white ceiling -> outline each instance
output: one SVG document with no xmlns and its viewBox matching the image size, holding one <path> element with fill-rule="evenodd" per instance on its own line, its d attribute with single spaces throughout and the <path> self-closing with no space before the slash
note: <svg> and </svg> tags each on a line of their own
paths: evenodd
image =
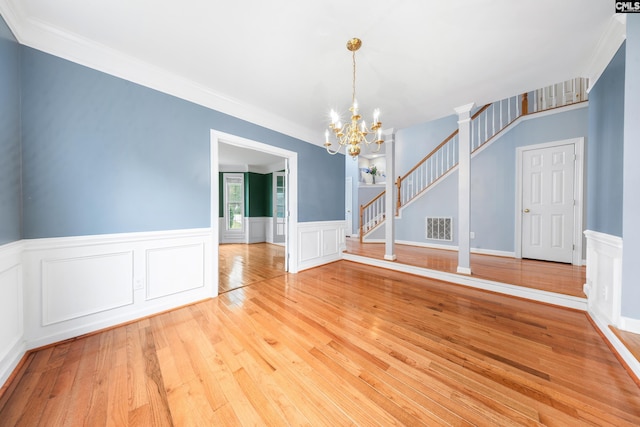
<svg viewBox="0 0 640 427">
<path fill-rule="evenodd" d="M 614 6 L 611 0 L 473 0 L 459 1 L 403 0 L 324 0 L 320 1 L 264 0 L 0 0 L 0 12 L 22 43 L 74 61 L 196 102 L 321 146 L 331 107 L 346 115 L 351 96 L 351 55 L 344 45 L 352 37 L 360 37 L 364 44 L 357 54 L 357 95 L 363 116 L 369 117 L 375 107 L 381 108 L 383 128 L 403 128 L 454 113 L 453 108 L 473 102 L 479 105 L 578 76 L 589 77 L 593 70 L 593 58 L 614 17 Z"/>
</svg>

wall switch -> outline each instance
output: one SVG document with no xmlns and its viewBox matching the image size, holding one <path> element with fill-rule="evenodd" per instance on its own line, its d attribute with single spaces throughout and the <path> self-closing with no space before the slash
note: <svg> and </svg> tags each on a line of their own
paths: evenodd
<svg viewBox="0 0 640 427">
<path fill-rule="evenodd" d="M 134 290 L 140 290 L 144 288 L 144 280 L 139 278 L 134 281 Z"/>
<path fill-rule="evenodd" d="M 474 239 L 475 237 L 475 232 L 470 232 L 470 239 Z"/>
</svg>

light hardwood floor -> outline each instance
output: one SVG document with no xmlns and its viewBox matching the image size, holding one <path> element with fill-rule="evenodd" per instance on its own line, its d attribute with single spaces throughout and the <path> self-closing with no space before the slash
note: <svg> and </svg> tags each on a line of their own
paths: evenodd
<svg viewBox="0 0 640 427">
<path fill-rule="evenodd" d="M 471 263 L 472 275 L 479 278 L 573 296 L 585 298 L 583 288 L 586 278 L 586 267 L 578 267 L 568 264 L 476 254 L 471 254 Z M 397 244 L 395 250 L 397 258 L 395 262 L 450 273 L 456 273 L 458 262 L 458 255 L 457 251 L 417 247 Z M 360 243 L 357 238 L 347 238 L 347 252 L 380 260 L 384 259 L 385 244 L 379 243 Z"/>
<path fill-rule="evenodd" d="M 565 309 L 344 261 L 290 275 L 284 274 L 227 292 L 216 298 L 31 353 L 0 401 L 0 425 L 20 426 L 99 425 L 181 426 L 290 425 L 329 426 L 354 425 L 470 425 L 493 426 L 524 425 L 640 425 L 640 390 L 583 312 Z"/>
<path fill-rule="evenodd" d="M 219 244 L 219 294 L 251 284 L 258 281 L 280 276 L 285 274 L 285 246 L 266 243 L 257 243 L 253 244 Z"/>
</svg>

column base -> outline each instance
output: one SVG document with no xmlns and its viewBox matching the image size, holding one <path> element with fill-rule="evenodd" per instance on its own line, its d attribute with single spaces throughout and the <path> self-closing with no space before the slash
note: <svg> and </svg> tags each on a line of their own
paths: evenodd
<svg viewBox="0 0 640 427">
<path fill-rule="evenodd" d="M 464 267 L 458 266 L 457 269 L 457 273 L 462 274 L 470 275 L 472 274 L 471 270 L 472 269 L 468 267 Z"/>
</svg>

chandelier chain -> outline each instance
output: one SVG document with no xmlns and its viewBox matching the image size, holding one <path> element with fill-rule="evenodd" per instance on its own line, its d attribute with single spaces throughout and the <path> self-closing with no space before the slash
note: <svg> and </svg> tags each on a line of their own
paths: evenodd
<svg viewBox="0 0 640 427">
<path fill-rule="evenodd" d="M 353 72 L 352 81 L 352 106 L 355 101 L 356 91 L 356 61 L 355 54 L 356 50 L 352 51 Z"/>
</svg>

